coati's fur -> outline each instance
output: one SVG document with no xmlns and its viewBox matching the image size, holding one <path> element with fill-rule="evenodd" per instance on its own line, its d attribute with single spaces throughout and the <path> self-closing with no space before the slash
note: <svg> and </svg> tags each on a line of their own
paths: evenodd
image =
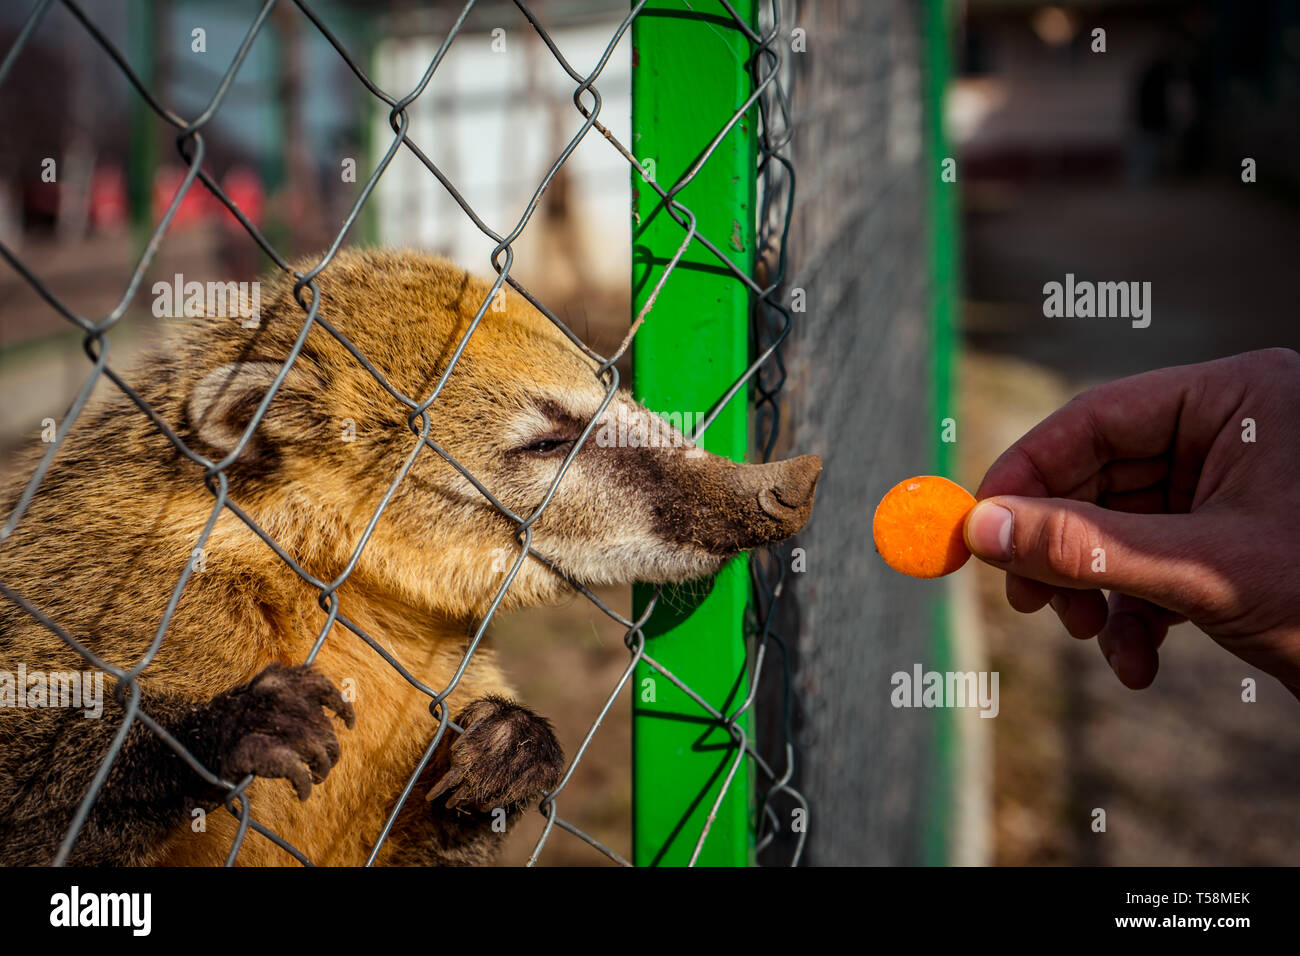
<svg viewBox="0 0 1300 956">
<path fill-rule="evenodd" d="M 426 697 L 356 635 L 337 623 L 310 668 L 302 666 L 325 619 L 318 595 L 231 511 L 223 510 L 141 683 L 141 708 L 221 779 L 236 783 L 250 773 L 253 816 L 319 864 L 361 864 L 436 728 Z M 0 544 L 0 578 L 104 660 L 127 669 L 148 651 L 175 585 L 215 504 L 200 467 L 180 454 L 127 396 L 106 383 L 100 401 L 82 414 L 13 535 Z M 749 467 L 671 447 L 604 447 L 588 439 L 534 531 L 533 546 L 584 584 L 682 580 L 711 573 L 733 553 L 793 534 L 808 518 L 821 461 L 812 456 Z M 416 444 L 403 406 L 325 329 L 316 327 L 245 449 L 228 470 L 230 498 L 309 573 L 328 583 L 342 574 L 377 506 Z M 517 555 L 511 524 L 458 472 L 427 446 L 414 461 L 337 595 L 340 611 L 434 691 L 448 684 L 503 577 L 500 554 Z M 509 291 L 504 312 L 488 311 L 430 412 L 430 435 L 517 515 L 531 514 L 604 395 L 592 362 L 519 295 Z M 489 647 L 479 647 L 448 703 L 464 735 L 448 732 L 394 826 L 378 863 L 464 864 L 486 862 L 501 840 L 491 827 L 494 807 L 517 812 L 556 784 L 564 759 L 548 722 L 515 702 Z M 429 395 L 490 286 L 442 260 L 413 252 L 341 253 L 320 278 L 320 316 L 343 334 L 396 390 L 419 401 Z M 188 446 L 215 463 L 232 450 L 303 326 L 304 311 L 282 279 L 264 294 L 259 328 L 224 318 L 187 319 L 127 380 Z M 231 847 L 238 821 L 219 805 L 222 795 L 137 720 L 76 843 L 70 862 L 96 864 L 219 864 Z M 0 709 L 0 863 L 49 863 L 122 718 L 122 708 L 106 687 L 104 716 L 87 720 L 79 709 Z M 0 600 L 0 670 L 82 671 L 90 666 L 20 607 Z M 505 610 L 549 602 L 570 589 L 560 576 L 529 558 L 506 595 Z M 292 858 L 264 837 L 250 832 L 237 859 L 240 864 L 285 864 Z M 622 392 L 604 413 L 646 420 L 647 412 Z M 2 493 L 7 515 L 39 450 Z"/>
</svg>

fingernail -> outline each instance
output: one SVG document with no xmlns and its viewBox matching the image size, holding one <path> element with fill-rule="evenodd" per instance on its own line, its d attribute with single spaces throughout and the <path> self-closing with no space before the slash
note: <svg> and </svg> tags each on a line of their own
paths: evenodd
<svg viewBox="0 0 1300 956">
<path fill-rule="evenodd" d="M 974 554 L 983 559 L 999 562 L 1009 561 L 1012 556 L 1012 537 L 1013 515 L 1009 510 L 999 505 L 988 503 L 980 503 L 973 509 L 966 522 L 967 543 Z"/>
</svg>

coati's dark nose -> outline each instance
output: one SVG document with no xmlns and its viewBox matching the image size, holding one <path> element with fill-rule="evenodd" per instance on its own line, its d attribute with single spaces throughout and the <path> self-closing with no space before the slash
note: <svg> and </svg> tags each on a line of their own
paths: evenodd
<svg viewBox="0 0 1300 956">
<path fill-rule="evenodd" d="M 783 540 L 799 531 L 808 521 L 813 505 L 816 484 L 822 468 L 822 461 L 817 455 L 804 455 L 789 460 L 753 465 L 737 465 L 716 459 L 721 464 L 718 486 L 697 514 L 692 536 L 695 541 L 714 553 L 730 554 Z"/>
<path fill-rule="evenodd" d="M 809 520 L 822 461 L 817 455 L 805 455 L 787 460 L 762 464 L 739 464 L 706 451 L 696 458 L 674 453 L 647 460 L 651 464 L 666 464 L 653 499 L 655 530 L 667 540 L 723 557 L 784 539 L 798 532 Z"/>
<path fill-rule="evenodd" d="M 756 466 L 763 471 L 760 479 L 771 481 L 758 495 L 759 505 L 768 516 L 779 521 L 795 522 L 786 535 L 797 533 L 806 522 L 811 510 L 817 481 L 822 468 L 822 461 L 818 455 L 804 455 L 793 459 Z"/>
</svg>

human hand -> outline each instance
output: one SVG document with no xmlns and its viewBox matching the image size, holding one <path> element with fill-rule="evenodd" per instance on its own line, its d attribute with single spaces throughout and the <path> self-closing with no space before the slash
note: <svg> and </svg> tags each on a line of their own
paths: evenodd
<svg viewBox="0 0 1300 956">
<path fill-rule="evenodd" d="M 1232 653 L 1278 678 L 1300 698 L 1300 426 L 1300 354 L 1273 348 L 1201 364 L 1162 369 L 1115 381 L 1085 392 L 1052 414 L 1003 453 L 986 473 L 965 526 L 966 544 L 976 556 L 1007 572 L 1006 593 L 1011 607 L 1028 614 L 1050 603 L 1069 633 L 1078 638 L 1097 636 L 1102 653 L 1125 686 L 1140 690 L 1155 680 L 1159 648 L 1170 626 L 1188 619 Z"/>
</svg>

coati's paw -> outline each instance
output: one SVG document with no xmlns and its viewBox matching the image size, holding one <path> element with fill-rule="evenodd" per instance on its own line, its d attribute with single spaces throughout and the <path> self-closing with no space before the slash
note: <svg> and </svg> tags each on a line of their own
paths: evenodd
<svg viewBox="0 0 1300 956">
<path fill-rule="evenodd" d="M 513 808 L 534 801 L 557 784 L 564 766 L 563 752 L 554 734 L 550 721 L 502 697 L 490 696 L 470 702 L 454 719 L 464 732 L 447 747 L 440 747 L 434 772 L 444 771 L 425 799 L 432 801 L 448 793 L 445 806 L 487 812 L 497 808 Z"/>
<path fill-rule="evenodd" d="M 307 800 L 313 782 L 320 783 L 339 759 L 340 749 L 333 727 L 321 708 L 327 708 L 352 728 L 355 717 L 351 706 L 327 678 L 307 665 L 288 667 L 272 664 L 246 685 L 225 693 L 214 701 L 218 725 L 208 728 L 221 737 L 223 746 L 219 755 L 219 774 L 228 780 L 237 781 L 248 775 L 289 779 L 300 800 Z"/>
</svg>

